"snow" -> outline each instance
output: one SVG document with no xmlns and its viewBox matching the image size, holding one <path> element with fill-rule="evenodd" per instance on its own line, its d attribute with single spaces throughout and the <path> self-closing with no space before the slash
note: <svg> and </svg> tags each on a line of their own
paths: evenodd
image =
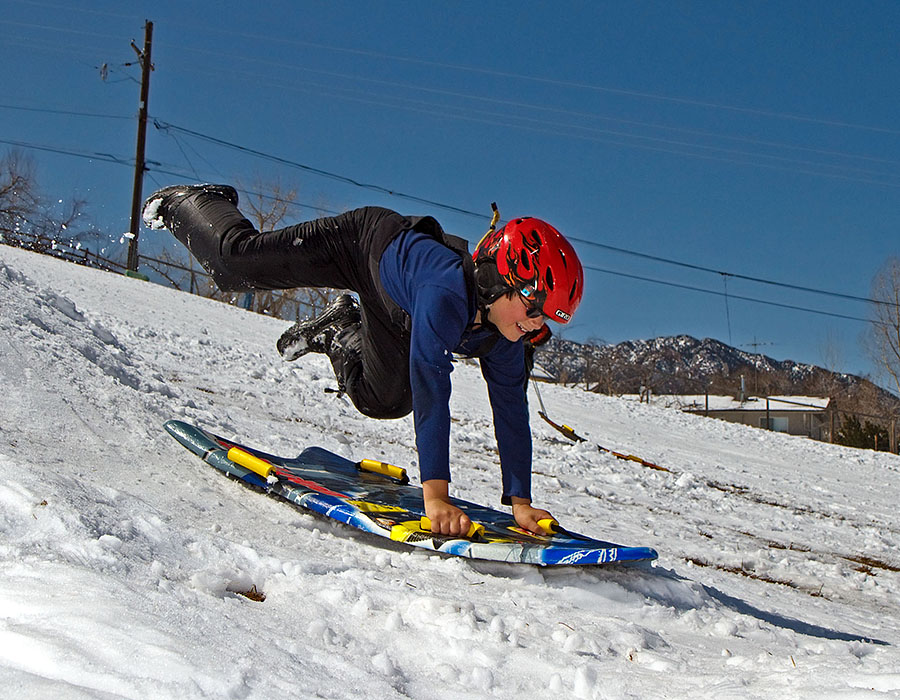
<svg viewBox="0 0 900 700">
<path fill-rule="evenodd" d="M 142 210 L 142 220 L 147 227 L 152 230 L 159 230 L 164 229 L 165 225 L 159 212 L 159 208 L 164 198 L 160 197 L 146 202 Z"/>
<path fill-rule="evenodd" d="M 324 389 L 335 385 L 327 361 L 319 355 L 284 364 L 273 348 L 286 323 L 143 282 L 0 246 L 0 687 L 8 698 L 773 698 L 900 698 L 900 514 L 900 459 L 892 455 L 838 447 L 558 386 L 540 388 L 549 415 L 590 439 L 572 446 L 534 413 L 536 500 L 571 529 L 628 545 L 653 546 L 661 555 L 656 566 L 551 569 L 464 561 L 402 547 L 297 510 L 224 478 L 181 447 L 160 428 L 169 417 L 185 419 L 270 452 L 293 455 L 313 443 L 354 459 L 367 457 L 413 467 L 416 459 L 411 420 L 372 421 Z M 460 363 L 453 375 L 453 494 L 497 506 L 500 481 L 485 390 L 477 367 Z M 597 450 L 597 444 L 667 468 L 662 471 Z M 266 597 L 261 603 L 240 595 L 254 587 Z"/>
</svg>

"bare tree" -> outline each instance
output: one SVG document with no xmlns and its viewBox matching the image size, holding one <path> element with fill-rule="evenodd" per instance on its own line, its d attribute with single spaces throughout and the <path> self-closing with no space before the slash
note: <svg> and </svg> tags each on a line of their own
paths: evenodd
<svg viewBox="0 0 900 700">
<path fill-rule="evenodd" d="M 842 373 L 846 363 L 843 349 L 842 336 L 836 329 L 830 327 L 826 329 L 820 345 L 821 366 L 833 373 Z"/>
<path fill-rule="evenodd" d="M 890 377 L 895 391 L 900 395 L 900 259 L 892 257 L 886 261 L 873 278 L 871 289 L 871 298 L 877 302 L 873 306 L 873 322 L 870 327 L 866 344 L 870 355 L 877 367 Z"/>
<path fill-rule="evenodd" d="M 565 383 L 568 373 L 566 369 L 567 359 L 567 354 L 564 348 L 564 343 L 560 337 L 553 337 L 545 344 L 538 347 L 536 353 L 536 364 L 540 367 L 558 383 Z"/>
<path fill-rule="evenodd" d="M 595 393 L 602 393 L 612 396 L 617 394 L 619 376 L 621 375 L 621 370 L 619 358 L 613 347 L 605 343 L 599 347 L 599 353 L 596 359 L 594 379 L 594 385 L 590 390 Z"/>
<path fill-rule="evenodd" d="M 85 201 L 73 198 L 67 205 L 49 203 L 40 194 L 34 160 L 19 150 L 14 149 L 5 154 L 0 160 L 0 241 L 42 253 L 73 259 L 78 251 L 86 252 L 85 243 L 92 238 L 98 238 L 97 251 L 102 247 L 99 243 L 100 234 L 83 218 Z"/>
<path fill-rule="evenodd" d="M 40 200 L 37 190 L 37 183 L 33 161 L 18 150 L 11 150 L 0 159 L 0 236 L 18 236 L 36 218 L 40 208 Z"/>
<path fill-rule="evenodd" d="M 176 289 L 203 296 L 209 296 L 208 290 L 209 284 L 205 281 L 210 277 L 202 268 L 198 270 L 198 265 L 187 249 L 180 245 L 165 248 L 158 253 L 158 258 L 151 258 L 147 256 L 142 256 L 142 264 L 152 270 Z"/>
<path fill-rule="evenodd" d="M 278 226 L 291 214 L 298 208 L 296 204 L 297 192 L 296 188 L 286 188 L 277 180 L 264 182 L 260 178 L 256 178 L 247 188 L 238 183 L 239 188 L 247 192 L 249 196 L 244 197 L 241 205 L 244 212 L 260 231 L 272 230 Z"/>
<path fill-rule="evenodd" d="M 75 230 L 75 225 L 82 216 L 86 202 L 80 199 L 73 199 L 57 214 L 44 207 L 40 215 L 32 222 L 31 233 L 35 240 L 34 248 L 40 252 L 46 252 L 59 243 L 64 242 L 77 248 L 90 237 L 97 234 L 92 230 Z"/>
<path fill-rule="evenodd" d="M 585 386 L 585 390 L 590 391 L 592 384 L 597 385 L 602 379 L 601 346 L 606 343 L 599 337 L 592 336 L 587 339 L 585 343 L 581 348 L 581 354 L 584 365 L 582 376 Z"/>
<path fill-rule="evenodd" d="M 259 313 L 287 320 L 293 320 L 318 314 L 337 294 L 336 290 L 328 288 L 301 288 L 281 290 L 255 290 L 251 293 L 226 292 L 217 288 L 207 273 L 199 271 L 190 255 L 185 249 L 178 247 L 178 252 L 174 253 L 167 249 L 161 252 L 158 264 L 150 260 L 145 263 L 176 288 L 249 309 Z M 250 185 L 244 186 L 237 182 L 238 189 L 244 192 L 241 205 L 243 212 L 259 231 L 269 231 L 283 225 L 286 219 L 295 217 L 299 211 L 296 188 L 285 188 L 279 181 L 264 181 L 257 177 Z"/>
<path fill-rule="evenodd" d="M 822 366 L 826 371 L 816 374 L 816 381 L 811 390 L 834 400 L 842 393 L 844 386 L 841 380 L 841 376 L 845 362 L 841 338 L 835 329 L 828 328 L 821 342 L 820 353 L 822 360 Z"/>
</svg>

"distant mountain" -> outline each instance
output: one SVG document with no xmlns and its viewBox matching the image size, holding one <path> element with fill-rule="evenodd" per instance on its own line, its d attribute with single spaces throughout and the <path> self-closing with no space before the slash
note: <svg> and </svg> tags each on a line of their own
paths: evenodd
<svg viewBox="0 0 900 700">
<path fill-rule="evenodd" d="M 773 359 L 765 355 L 746 352 L 710 338 L 699 340 L 687 334 L 646 340 L 627 341 L 614 345 L 587 345 L 555 338 L 537 350 L 536 362 L 555 381 L 570 384 L 582 384 L 590 391 L 613 394 L 637 393 L 644 387 L 657 394 L 687 394 L 708 393 L 737 396 L 743 387 L 748 395 L 790 395 L 829 396 L 847 410 L 880 415 L 900 413 L 900 399 L 862 377 L 834 372 L 815 365 Z"/>
</svg>

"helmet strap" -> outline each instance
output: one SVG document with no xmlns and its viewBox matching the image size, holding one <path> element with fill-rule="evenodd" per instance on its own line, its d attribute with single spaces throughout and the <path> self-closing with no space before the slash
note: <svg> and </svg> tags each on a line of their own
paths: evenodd
<svg viewBox="0 0 900 700">
<path fill-rule="evenodd" d="M 481 325 L 497 330 L 495 326 L 488 319 L 489 306 L 499 298 L 513 290 L 499 274 L 494 260 L 489 257 L 476 261 L 475 270 L 476 292 L 477 296 L 476 305 L 481 315 Z"/>
<path fill-rule="evenodd" d="M 475 260 L 476 303 L 481 319 L 480 325 L 499 333 L 495 325 L 488 320 L 489 307 L 497 299 L 513 289 L 502 278 L 497 270 L 496 261 L 487 257 Z M 500 213 L 496 202 L 492 202 L 491 207 L 493 212 L 489 228 L 477 245 L 476 249 L 480 246 L 482 241 L 496 231 L 497 225 L 500 219 Z"/>
<path fill-rule="evenodd" d="M 491 222 L 489 228 L 476 245 L 476 250 L 484 240 L 486 238 L 495 232 L 497 224 L 500 219 L 500 214 L 496 202 L 491 202 L 492 214 Z"/>
</svg>

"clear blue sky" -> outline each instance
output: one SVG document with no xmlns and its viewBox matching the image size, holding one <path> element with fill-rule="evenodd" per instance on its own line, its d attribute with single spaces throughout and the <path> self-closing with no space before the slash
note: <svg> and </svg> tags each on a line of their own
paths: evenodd
<svg viewBox="0 0 900 700">
<path fill-rule="evenodd" d="M 275 180 L 299 188 L 300 217 L 315 216 L 314 205 L 337 211 L 369 203 L 436 216 L 449 231 L 476 241 L 487 226 L 490 201 L 497 201 L 505 218 L 528 214 L 546 219 L 574 238 L 588 270 L 586 298 L 566 338 L 617 341 L 683 333 L 717 339 L 780 358 L 822 364 L 824 347 L 836 348 L 839 371 L 872 372 L 858 340 L 866 324 L 720 296 L 721 292 L 867 318 L 866 304 L 770 286 L 612 251 L 589 242 L 731 273 L 867 297 L 872 276 L 889 255 L 897 255 L 900 214 L 900 3 L 896 2 L 499 2 L 169 2 L 2 0 L 0 7 L 0 153 L 17 141 L 35 160 L 42 189 L 57 199 L 85 198 L 92 221 L 116 240 L 128 229 L 139 84 L 131 40 L 142 45 L 144 19 L 154 22 L 150 118 L 236 145 L 443 205 L 484 214 L 477 217 L 355 186 L 221 145 L 178 130 L 149 128 L 145 192 L 178 181 Z M 151 249 L 163 234 L 143 232 L 140 245 Z M 708 289 L 718 296 L 647 281 L 654 280 Z"/>
</svg>

